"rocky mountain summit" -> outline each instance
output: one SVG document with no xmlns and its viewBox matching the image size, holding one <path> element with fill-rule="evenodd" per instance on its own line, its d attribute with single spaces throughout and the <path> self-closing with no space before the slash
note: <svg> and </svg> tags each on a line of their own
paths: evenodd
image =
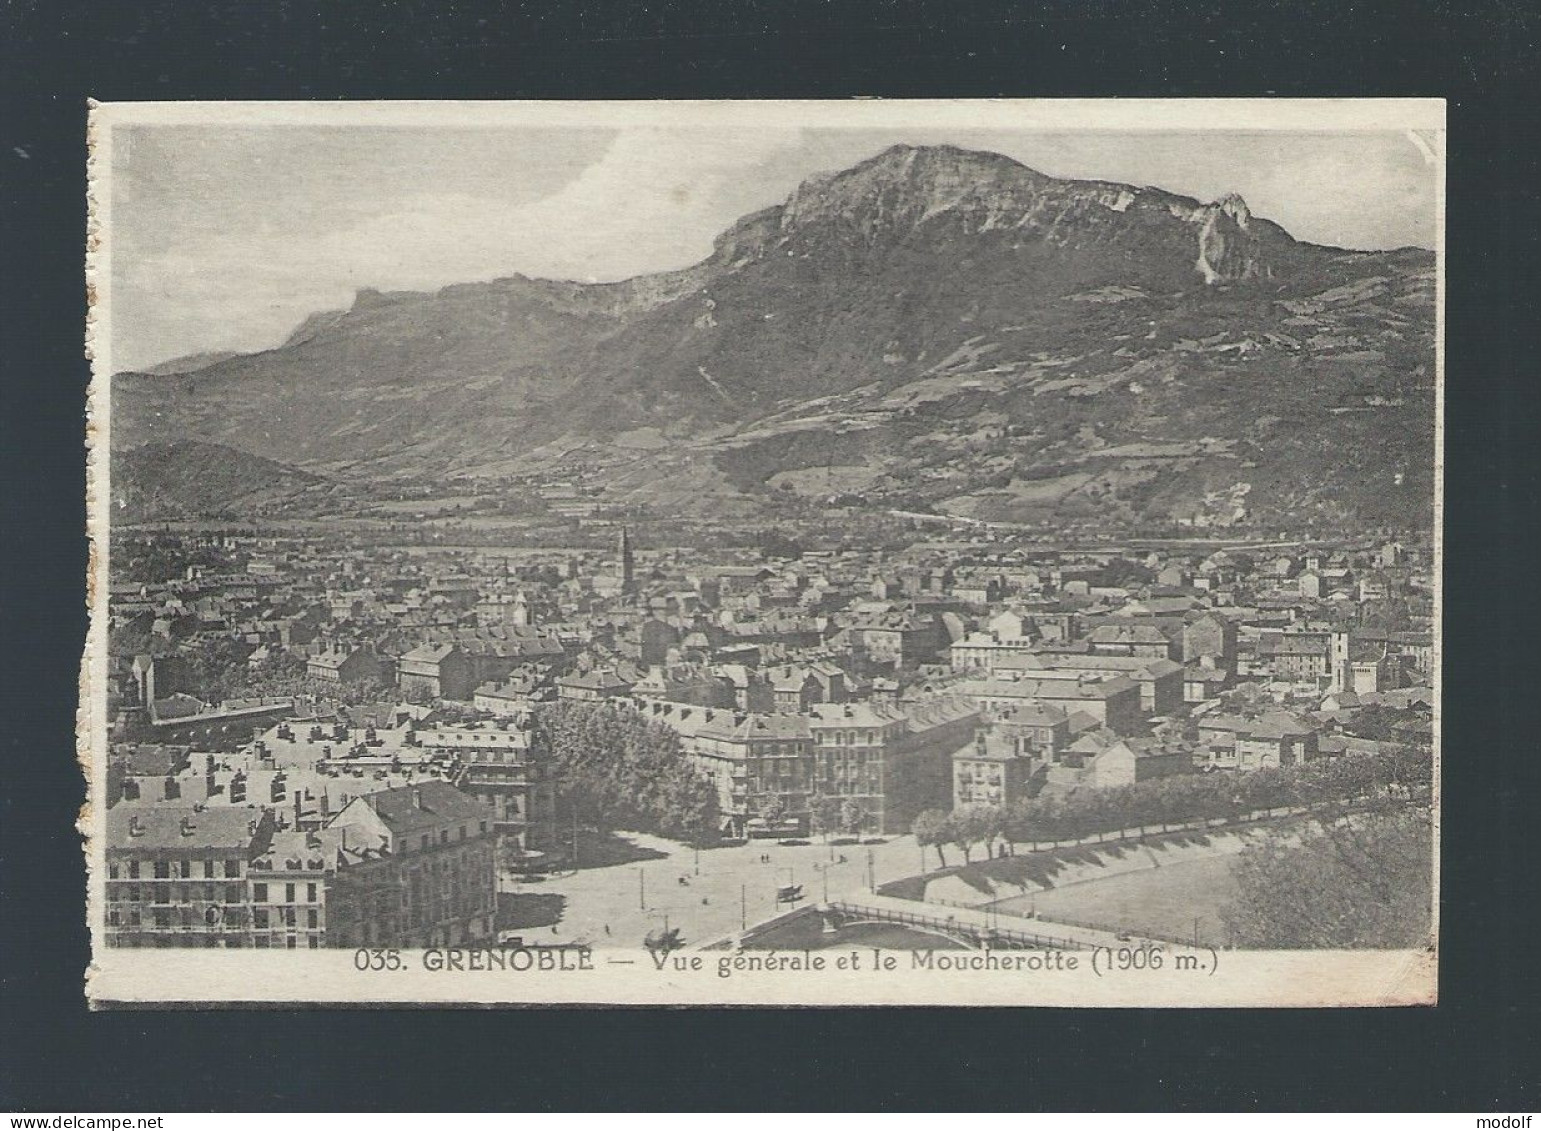
<svg viewBox="0 0 1541 1131">
<path fill-rule="evenodd" d="M 852 168 L 807 180 L 783 203 L 744 217 L 720 236 L 706 261 L 684 270 L 601 285 L 514 277 L 420 293 L 360 292 L 350 309 L 313 315 L 278 349 L 113 379 L 115 443 L 210 441 L 322 475 L 581 481 L 603 501 L 710 514 L 748 514 L 778 500 L 859 497 L 869 504 L 1001 521 L 1175 522 L 1202 525 L 1384 521 L 1426 526 L 1431 519 L 1434 428 L 1434 255 L 1421 249 L 1363 253 L 1302 243 L 1231 195 L 1209 204 L 1154 188 L 1048 177 L 1004 156 L 949 147 L 896 146 Z"/>
</svg>

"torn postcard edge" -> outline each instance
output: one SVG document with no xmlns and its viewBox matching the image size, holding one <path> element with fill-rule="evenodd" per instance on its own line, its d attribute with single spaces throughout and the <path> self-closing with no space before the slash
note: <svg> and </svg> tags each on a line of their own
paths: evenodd
<svg viewBox="0 0 1541 1131">
<path fill-rule="evenodd" d="M 1335 100 L 854 101 L 847 102 L 444 103 L 92 103 L 88 128 L 89 220 L 86 234 L 87 354 L 93 364 L 86 422 L 87 514 L 90 542 L 86 600 L 92 613 L 80 677 L 77 752 L 90 789 L 79 824 L 88 874 L 87 912 L 94 948 L 85 991 L 95 1007 L 173 1005 L 194 1008 L 229 1004 L 494 1005 L 877 1005 L 1259 1007 L 1434 1004 L 1436 998 L 1439 875 L 1439 562 L 1443 543 L 1444 102 L 1427 99 Z M 142 363 L 162 363 L 150 347 L 136 343 L 130 355 L 113 333 L 114 289 L 144 287 L 130 277 L 139 264 L 125 261 L 114 271 L 113 253 L 134 254 L 154 241 L 115 239 L 115 179 L 125 154 L 115 153 L 114 139 L 131 135 L 164 139 L 167 154 L 178 153 L 179 136 L 203 146 L 221 130 L 248 136 L 272 132 L 271 155 L 286 154 L 285 131 L 307 131 L 309 170 L 325 169 L 325 159 L 316 158 L 313 131 L 330 131 L 329 137 L 358 138 L 363 149 L 379 141 L 376 153 L 403 139 L 461 138 L 472 151 L 490 136 L 520 144 L 521 131 L 545 136 L 592 134 L 595 138 L 623 138 L 637 130 L 650 137 L 667 137 L 681 155 L 711 150 L 712 140 L 754 130 L 778 131 L 775 146 L 746 147 L 741 156 L 701 159 L 717 191 L 747 199 L 743 184 L 749 168 L 771 181 L 807 156 L 797 147 L 815 132 L 832 169 L 843 161 L 842 136 L 914 136 L 898 146 L 917 152 L 978 137 L 994 143 L 1008 135 L 1095 138 L 1097 134 L 1189 136 L 1231 131 L 1238 135 L 1380 135 L 1402 131 L 1427 164 L 1434 179 L 1434 309 L 1431 335 L 1435 371 L 1432 560 L 1425 563 L 1435 582 L 1427 675 L 1432 686 L 1432 906 L 1429 945 L 1396 950 L 1243 950 L 1208 943 L 1200 926 L 1164 929 L 1153 922 L 1143 932 L 1118 914 L 1107 913 L 1091 925 L 1081 923 L 1087 914 L 1062 913 L 1060 918 L 1023 897 L 995 898 L 964 907 L 965 888 L 985 871 L 971 863 L 960 872 L 946 841 L 931 848 L 935 869 L 927 861 L 925 845 L 916 845 L 909 822 L 890 822 L 883 805 L 899 809 L 910 800 L 899 795 L 863 794 L 838 857 L 826 822 L 821 839 L 813 811 L 817 789 L 833 787 L 834 779 L 810 779 L 804 802 L 811 811 L 788 816 L 785 804 L 757 809 L 735 801 L 731 776 L 744 774 L 747 762 L 725 773 L 716 811 L 724 818 L 724 846 L 699 851 L 691 858 L 683 840 L 626 834 L 622 839 L 638 861 L 614 866 L 608 879 L 604 867 L 505 872 L 504 836 L 480 846 L 475 805 L 439 794 L 449 764 L 463 775 L 468 765 L 482 765 L 468 755 L 425 758 L 414 769 L 370 759 L 361 725 L 343 741 L 360 741 L 358 765 L 386 785 L 378 793 L 337 791 L 338 808 L 302 815 L 304 800 L 296 794 L 276 803 L 278 779 L 324 779 L 321 762 L 341 763 L 325 745 L 332 731 L 315 740 L 317 763 L 259 757 L 245 744 L 224 760 L 239 769 L 215 768 L 213 754 L 225 755 L 224 740 L 212 738 L 214 723 L 200 732 L 191 724 L 142 728 L 129 741 L 187 747 L 191 759 L 209 758 L 206 774 L 199 765 L 161 775 L 172 782 L 156 799 L 139 795 L 125 808 L 123 795 L 109 797 L 110 737 L 122 718 L 109 715 L 109 688 L 123 684 L 109 656 L 109 626 L 113 623 L 110 534 L 116 498 L 112 493 L 112 377 Z M 990 397 L 1010 388 L 1004 378 L 980 362 L 994 360 L 965 340 L 981 333 L 978 325 L 938 356 L 925 358 L 907 385 L 883 391 L 889 399 L 857 403 L 867 393 L 857 384 L 840 392 L 870 421 L 893 412 L 901 397 L 907 411 L 924 413 L 928 399 L 959 392 L 948 381 L 970 383 L 971 395 Z M 358 909 L 388 889 L 406 908 L 424 882 L 437 892 L 434 868 L 463 871 L 490 865 L 500 872 L 492 882 L 493 903 L 439 924 L 402 925 L 405 921 L 392 909 L 383 919 Z M 697 267 L 662 265 L 655 273 L 659 295 L 630 292 L 607 311 L 645 308 L 649 303 L 699 301 L 678 332 L 684 335 L 711 335 L 731 313 L 706 292 L 713 280 L 688 274 Z M 707 439 L 671 432 L 669 420 L 632 422 L 624 432 L 597 434 L 585 442 L 625 452 L 628 460 L 665 462 Z M 1212 225 L 1197 241 L 1197 268 L 1206 283 L 1224 283 L 1226 239 L 1246 239 L 1252 216 L 1244 205 L 1217 203 L 1190 219 Z M 125 525 L 152 539 L 157 524 L 195 538 L 250 526 L 259 530 L 269 520 L 201 516 L 192 512 L 146 510 L 142 498 L 120 500 Z M 483 735 L 467 737 L 460 706 L 436 715 L 410 709 L 399 726 L 379 723 L 398 764 L 416 750 L 405 736 L 429 730 L 448 751 L 452 745 L 496 745 Z M 582 607 L 627 618 L 644 582 L 634 579 L 625 525 L 610 574 L 584 585 Z M 392 302 L 430 301 L 477 276 L 406 284 L 360 276 L 354 311 L 383 310 Z M 575 816 L 568 845 L 557 821 L 568 814 L 555 791 L 546 799 L 521 794 L 521 802 L 549 806 L 551 827 L 517 846 L 519 869 L 545 854 L 553 859 L 582 844 Z M 382 194 L 381 202 L 403 210 L 393 222 L 404 226 L 448 222 L 450 214 L 433 196 L 456 189 L 415 183 L 412 194 Z M 1101 833 L 1043 852 L 1056 868 L 1105 867 L 1123 848 L 1104 850 Z M 596 142 L 555 146 L 539 160 L 554 185 L 562 175 L 580 177 L 604 150 Z M 524 482 L 536 483 L 548 505 L 583 511 L 582 496 L 569 490 L 573 464 L 556 463 Z M 1053 360 L 1023 355 L 1023 371 L 1048 388 L 1045 393 L 1085 398 L 1079 404 L 1096 404 L 1102 390 L 1065 381 L 1054 371 Z M 734 409 L 747 389 L 740 375 L 719 372 L 715 363 L 697 366 L 702 381 L 695 394 Z M 292 729 L 321 731 L 320 715 L 290 724 L 251 708 L 268 750 L 298 750 L 307 740 L 277 736 Z M 323 529 L 326 521 L 296 509 L 298 493 L 280 498 L 280 516 L 268 531 L 284 540 L 304 539 L 297 531 Z M 569 918 L 509 925 L 491 911 L 506 904 L 546 907 L 552 900 L 562 900 Z M 922 222 L 955 207 L 968 188 L 954 169 L 937 174 L 943 191 L 924 204 Z M 804 696 L 791 708 L 810 744 L 831 704 L 807 697 L 832 694 L 829 691 L 781 692 Z M 795 205 L 812 213 L 821 203 L 816 189 L 832 175 L 817 168 L 797 187 L 777 222 L 788 226 Z M 781 469 L 776 490 L 815 507 L 820 487 L 796 465 Z M 1116 190 L 1118 177 L 1095 178 L 1107 209 L 1122 214 L 1139 192 L 1159 194 L 1162 200 L 1174 197 L 1165 187 Z M 157 432 L 143 422 L 162 407 L 196 417 L 168 384 L 164 405 L 136 406 L 132 428 L 167 443 L 171 432 Z M 852 418 L 837 396 L 815 406 L 829 414 L 832 443 L 848 443 Z M 147 206 L 145 197 L 123 202 L 123 209 L 167 208 L 133 218 L 138 232 L 169 218 L 174 195 Z M 229 782 L 261 781 L 272 792 L 264 804 L 233 802 Z M 678 719 L 696 706 L 633 694 L 656 717 Z M 1157 853 L 1182 852 L 1176 842 L 1142 835 L 1109 843 Z M 1100 311 L 1130 298 L 1125 292 L 1073 296 L 1078 311 Z M 734 236 L 742 256 L 765 254 L 746 216 Z M 590 181 L 562 207 L 604 200 L 607 187 Z M 1131 460 L 1168 458 L 1161 446 L 1125 441 Z M 232 352 L 241 356 L 285 348 L 284 340 L 241 342 Z M 905 367 L 919 361 L 897 343 L 887 348 L 883 365 Z M 600 651 L 583 670 L 611 679 L 614 659 Z M 109 840 L 109 810 L 135 811 L 122 821 L 122 844 Z M 228 217 L 232 226 L 256 220 L 278 224 L 283 211 Z M 464 520 L 427 513 L 432 529 L 464 529 Z M 333 472 L 314 462 L 296 472 L 293 482 L 316 482 L 320 472 Z M 872 718 L 901 724 L 902 708 L 878 704 Z M 965 533 L 991 527 L 992 520 L 963 517 L 952 524 Z M 927 807 L 944 809 L 956 799 L 950 764 L 946 800 L 927 797 Z M 220 444 L 230 436 L 211 425 L 191 439 Z M 392 678 L 408 708 L 400 656 L 394 658 Z M 166 381 L 195 387 L 190 372 L 171 367 Z M 1222 840 L 1234 835 L 1222 825 L 1203 824 L 1203 836 Z M 824 489 L 836 482 L 834 457 L 823 456 Z M 228 822 L 220 809 L 240 808 L 246 832 Z M 784 834 L 763 840 L 763 852 L 754 837 L 787 820 Z M 865 487 L 854 470 L 842 506 Z M 159 251 L 162 281 L 179 261 Z M 214 404 L 213 412 L 242 411 L 237 399 Z M 416 843 L 419 827 L 449 839 Z M 335 235 L 346 276 L 346 230 Z M 751 423 L 775 430 L 775 416 L 768 411 Z M 382 397 L 399 392 L 364 388 L 355 397 Z M 582 218 L 550 210 L 544 216 L 559 223 Z M 798 427 L 809 429 L 819 420 L 808 407 Z M 249 506 L 290 488 L 244 497 Z M 900 680 L 916 680 L 901 660 L 894 661 Z M 303 196 L 288 199 L 291 214 L 306 210 Z M 638 180 L 638 195 L 668 188 Z M 1071 493 L 1081 488 L 1074 478 L 1053 482 Z M 740 441 L 756 438 L 748 423 L 739 423 Z M 494 772 L 458 778 L 463 783 L 491 780 Z M 991 514 L 973 495 L 967 505 L 974 513 Z M 502 583 L 489 571 L 483 589 L 501 589 Z M 275 856 L 275 843 L 292 849 L 294 859 Z M 919 527 L 935 517 L 924 512 L 910 515 Z M 353 213 L 345 220 L 362 228 L 370 219 Z M 1025 486 L 1009 486 L 1020 498 L 1035 499 Z M 389 847 L 360 847 L 368 834 Z M 349 642 L 351 629 L 333 634 L 338 646 Z M 317 887 L 320 902 L 307 902 L 306 886 Z M 486 753 L 486 767 L 512 754 Z M 281 580 L 282 555 L 268 555 Z M 1010 521 L 996 524 L 1003 537 L 1012 537 Z M 200 794 L 206 778 L 222 792 Z M 390 259 L 372 244 L 371 262 Z M 637 178 L 661 174 L 637 164 Z M 920 869 L 897 857 L 917 853 Z M 297 888 L 299 893 L 284 899 L 274 889 Z M 617 288 L 632 285 L 619 279 L 596 286 Z M 209 841 L 206 856 L 187 847 Z M 531 195 L 552 191 L 551 185 L 531 186 Z M 469 703 L 471 694 L 436 698 Z M 895 747 L 892 764 L 912 753 Z M 552 597 L 552 612 L 572 613 Z M 241 859 L 235 872 L 227 873 L 225 861 Z M 1016 331 L 1004 324 L 993 328 L 1002 336 Z M 582 293 L 583 283 L 555 284 Z M 165 331 L 166 342 L 178 340 L 175 327 Z M 1238 843 L 1253 835 L 1248 830 L 1235 831 Z M 775 310 L 757 317 L 772 326 Z M 919 897 L 905 882 L 919 878 Z M 1352 350 L 1352 345 L 1327 345 L 1324 350 Z M 696 760 L 703 765 L 716 755 L 702 752 Z M 728 719 L 747 712 L 724 707 Z M 242 551 L 246 565 L 261 555 Z M 458 208 L 477 198 L 464 192 Z M 109 848 L 136 850 L 116 852 L 109 869 Z M 1002 222 L 987 218 L 981 232 Z"/>
</svg>

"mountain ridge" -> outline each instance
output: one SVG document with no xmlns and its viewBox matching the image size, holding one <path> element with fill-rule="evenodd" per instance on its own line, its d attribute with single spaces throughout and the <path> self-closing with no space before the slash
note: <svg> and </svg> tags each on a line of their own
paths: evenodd
<svg viewBox="0 0 1541 1131">
<path fill-rule="evenodd" d="M 1202 223 L 1212 215 L 1225 215 L 1242 231 L 1255 219 L 1242 196 L 1229 192 L 1210 202 L 1157 188 L 1114 181 L 1055 178 L 1004 155 L 947 145 L 917 146 L 899 143 L 847 169 L 815 174 L 805 179 L 786 200 L 743 216 L 715 239 L 713 253 L 696 265 L 671 271 L 646 273 L 608 282 L 587 282 L 565 278 L 528 276 L 520 272 L 479 282 L 452 283 L 432 290 L 382 290 L 372 286 L 359 288 L 350 307 L 316 312 L 306 317 L 277 349 L 305 340 L 313 323 L 330 323 L 353 312 L 447 295 L 461 290 L 527 287 L 541 291 L 552 305 L 584 306 L 576 297 L 581 294 L 590 300 L 606 295 L 610 301 L 592 302 L 593 308 L 611 311 L 658 305 L 681 296 L 699 281 L 704 268 L 732 259 L 731 251 L 743 246 L 740 238 L 765 223 L 772 223 L 780 233 L 808 219 L 812 210 L 808 203 L 824 190 L 897 163 L 912 169 L 917 158 L 946 154 L 979 169 L 995 166 L 1010 170 L 1037 186 L 1064 185 L 1096 190 L 1116 212 L 1119 200 L 1146 194 L 1183 213 L 1189 221 Z M 187 373 L 238 355 L 227 351 L 172 359 L 136 371 L 146 373 Z M 1426 249 L 1405 248 L 1370 251 L 1307 244 L 1338 253 L 1372 255 Z M 1278 226 L 1264 219 L 1267 229 L 1299 244 Z M 926 209 L 928 217 L 941 209 Z"/>
<path fill-rule="evenodd" d="M 1056 433 L 1061 421 L 1102 422 L 1104 447 L 1165 434 L 1186 444 L 1197 423 L 1245 435 L 1259 405 L 1275 402 L 1297 424 L 1349 438 L 1357 417 L 1411 409 L 1399 426 L 1432 438 L 1432 252 L 1350 251 L 1301 242 L 1230 194 L 1208 204 L 1157 188 L 1049 177 L 1005 156 L 949 147 L 895 146 L 847 169 L 807 179 L 781 203 L 744 216 L 719 234 L 707 259 L 678 271 L 595 284 L 514 276 L 420 292 L 360 291 L 349 309 L 311 315 L 282 346 L 170 376 L 114 378 L 114 433 L 129 442 L 181 437 L 213 441 L 320 471 L 347 466 L 386 476 L 554 473 L 573 461 L 566 453 L 589 445 L 603 488 L 658 497 L 657 481 L 677 474 L 699 488 L 685 503 L 735 511 L 807 489 L 794 467 L 742 457 L 756 430 L 819 417 L 831 405 L 869 441 L 874 484 L 907 477 L 881 446 L 977 401 L 1020 433 L 999 459 L 1024 472 L 1096 457 Z M 640 458 L 613 439 L 637 430 L 656 430 L 676 451 Z M 615 485 L 605 467 L 654 465 L 653 487 Z M 1328 511 L 1362 510 L 1364 492 L 1341 484 Z M 1279 476 L 1322 480 L 1333 469 L 1305 466 Z M 1016 489 L 1024 513 L 1038 514 L 1034 489 Z M 969 475 L 994 483 L 1005 468 L 990 463 Z M 1242 369 L 1262 383 L 1247 389 L 1226 384 Z M 1403 477 L 1416 462 L 1412 451 L 1394 453 Z M 916 404 L 895 408 L 919 384 Z M 1307 482 L 1284 494 L 1310 497 Z"/>
</svg>

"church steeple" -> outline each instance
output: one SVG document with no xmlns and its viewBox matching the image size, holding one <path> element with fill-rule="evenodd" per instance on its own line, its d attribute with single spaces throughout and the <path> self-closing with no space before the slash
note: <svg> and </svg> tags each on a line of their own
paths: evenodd
<svg viewBox="0 0 1541 1131">
<path fill-rule="evenodd" d="M 633 592 L 635 587 L 634 570 L 634 558 L 631 540 L 628 527 L 623 526 L 618 539 L 618 566 L 621 584 L 623 592 L 628 593 Z"/>
</svg>

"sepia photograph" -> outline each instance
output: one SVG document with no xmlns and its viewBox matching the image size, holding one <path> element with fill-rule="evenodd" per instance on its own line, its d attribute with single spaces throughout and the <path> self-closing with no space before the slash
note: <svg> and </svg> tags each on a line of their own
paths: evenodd
<svg viewBox="0 0 1541 1131">
<path fill-rule="evenodd" d="M 1445 104 L 1441 100 L 97 103 L 90 123 L 89 629 L 79 727 L 93 1004 L 201 1006 L 221 1003 L 1339 1006 L 1434 1004 L 1437 994 Z"/>
</svg>

